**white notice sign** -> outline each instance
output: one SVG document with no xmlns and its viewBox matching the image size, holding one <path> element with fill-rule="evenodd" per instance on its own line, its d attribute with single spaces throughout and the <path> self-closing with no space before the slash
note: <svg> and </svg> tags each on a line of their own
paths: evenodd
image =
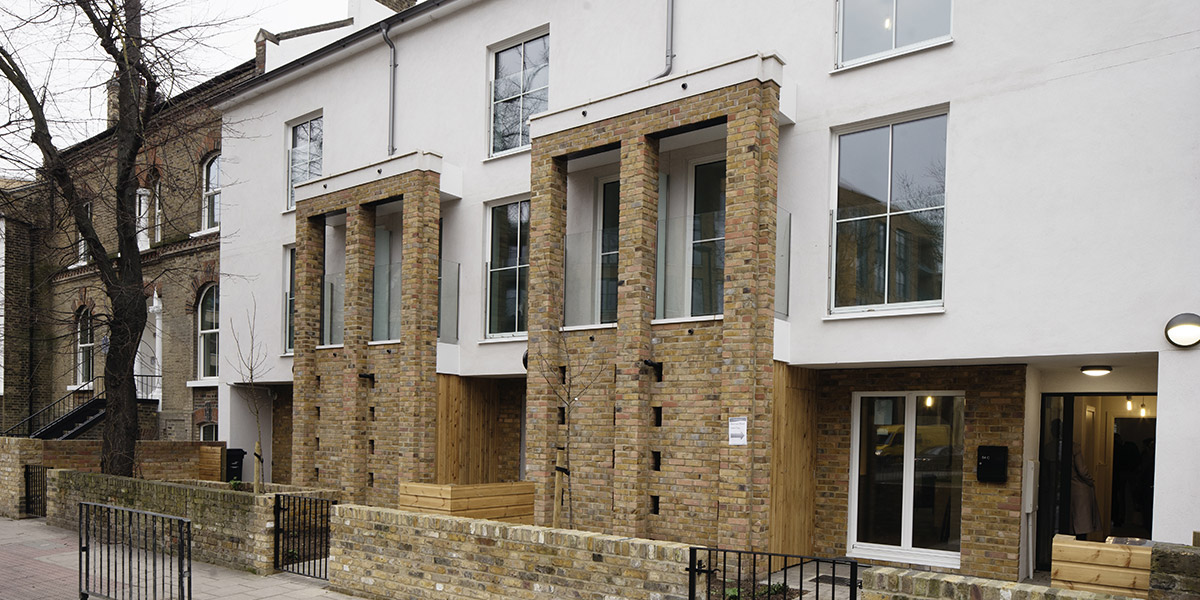
<svg viewBox="0 0 1200 600">
<path fill-rule="evenodd" d="M 734 446 L 742 446 L 748 444 L 747 427 L 748 421 L 747 417 L 730 417 L 728 424 L 729 445 Z"/>
</svg>

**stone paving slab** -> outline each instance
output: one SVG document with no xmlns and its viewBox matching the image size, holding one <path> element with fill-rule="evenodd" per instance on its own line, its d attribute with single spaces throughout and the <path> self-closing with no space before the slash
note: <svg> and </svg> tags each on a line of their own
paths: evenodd
<svg viewBox="0 0 1200 600">
<path fill-rule="evenodd" d="M 75 532 L 45 525 L 44 519 L 13 520 L 0 517 L 0 600 L 74 600 L 78 598 L 78 537 Z M 291 574 L 278 574 L 266 577 L 193 561 L 193 600 L 255 600 L 300 599 L 351 600 L 350 596 L 328 591 L 323 581 Z"/>
</svg>

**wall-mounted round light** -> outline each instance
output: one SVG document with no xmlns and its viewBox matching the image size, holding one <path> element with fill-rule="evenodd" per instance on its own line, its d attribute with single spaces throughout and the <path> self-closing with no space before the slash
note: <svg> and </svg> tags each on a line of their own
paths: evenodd
<svg viewBox="0 0 1200 600">
<path fill-rule="evenodd" d="M 1084 366 L 1080 369 L 1083 374 L 1096 377 L 1106 375 L 1112 372 L 1112 367 L 1103 365 L 1090 365 L 1088 366 Z"/>
<path fill-rule="evenodd" d="M 1169 342 L 1175 346 L 1185 348 L 1197 345 L 1200 341 L 1200 315 L 1192 313 L 1181 313 L 1170 319 L 1165 328 L 1165 334 Z"/>
</svg>

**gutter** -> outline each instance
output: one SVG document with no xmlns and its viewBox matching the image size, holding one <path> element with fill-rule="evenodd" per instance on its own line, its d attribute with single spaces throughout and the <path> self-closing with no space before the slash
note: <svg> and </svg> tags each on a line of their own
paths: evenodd
<svg viewBox="0 0 1200 600">
<path fill-rule="evenodd" d="M 388 127 L 388 156 L 394 155 L 396 149 L 395 144 L 395 94 L 397 62 L 395 45 L 388 35 L 389 24 L 385 21 L 379 25 L 383 39 L 390 49 L 389 80 Z"/>
<path fill-rule="evenodd" d="M 273 81 L 337 53 L 351 45 L 368 39 L 376 35 L 377 31 L 371 27 L 366 27 L 347 36 L 277 68 L 254 78 L 225 92 L 213 100 L 214 104 L 221 102 Z M 426 0 L 381 21 L 380 25 L 389 28 L 405 23 L 455 1 L 453 0 Z"/>
<path fill-rule="evenodd" d="M 651 81 L 665 77 L 671 73 L 673 69 L 673 61 L 674 57 L 673 40 L 674 0 L 667 0 L 666 48 L 665 67 L 664 71 L 651 78 Z"/>
</svg>

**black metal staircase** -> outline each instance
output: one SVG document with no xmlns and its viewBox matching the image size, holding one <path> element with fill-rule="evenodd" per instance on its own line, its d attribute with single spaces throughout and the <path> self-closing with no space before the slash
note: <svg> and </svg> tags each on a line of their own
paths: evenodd
<svg viewBox="0 0 1200 600">
<path fill-rule="evenodd" d="M 106 398 L 101 384 L 102 378 L 98 376 L 90 381 L 79 385 L 65 396 L 38 411 L 4 431 L 0 435 L 12 437 L 27 437 L 36 439 L 59 440 L 75 439 L 86 433 L 102 421 L 106 411 Z M 157 376 L 139 375 L 137 383 L 139 400 L 149 396 L 149 392 L 160 387 L 155 387 L 158 381 L 150 382 L 141 380 Z"/>
</svg>

